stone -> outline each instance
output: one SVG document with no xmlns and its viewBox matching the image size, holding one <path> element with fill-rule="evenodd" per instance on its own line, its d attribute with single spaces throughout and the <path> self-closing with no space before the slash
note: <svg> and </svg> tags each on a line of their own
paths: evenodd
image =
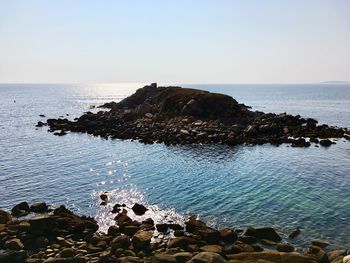
<svg viewBox="0 0 350 263">
<path fill-rule="evenodd" d="M 132 208 L 133 212 L 137 215 L 141 216 L 141 215 L 145 214 L 145 213 L 148 209 L 144 206 L 141 204 L 135 203 L 133 207 Z"/>
<path fill-rule="evenodd" d="M 226 263 L 227 261 L 220 255 L 215 253 L 207 252 L 201 252 L 196 255 L 189 261 L 187 262 L 192 263 Z"/>
<path fill-rule="evenodd" d="M 294 247 L 288 243 L 284 242 L 285 243 L 281 243 L 277 244 L 277 245 L 276 249 L 281 252 L 292 252 L 294 251 Z"/>
<path fill-rule="evenodd" d="M 100 199 L 103 201 L 107 201 L 108 199 L 108 198 L 107 194 L 104 193 L 100 195 Z"/>
<path fill-rule="evenodd" d="M 126 226 L 122 228 L 122 232 L 127 235 L 131 237 L 135 235 L 134 234 L 140 230 L 139 226 L 129 225 L 130 226 Z"/>
<path fill-rule="evenodd" d="M 142 250 L 149 247 L 153 234 L 153 232 L 152 231 L 148 231 L 140 230 L 133 236 L 132 241 L 134 248 L 137 249 Z"/>
<path fill-rule="evenodd" d="M 173 255 L 178 263 L 184 263 L 188 261 L 192 258 L 193 254 L 189 252 L 178 252 Z"/>
<path fill-rule="evenodd" d="M 238 238 L 236 231 L 235 233 L 232 229 L 226 228 L 224 228 L 219 230 L 220 235 L 220 239 L 225 242 L 228 243 L 234 243 Z"/>
<path fill-rule="evenodd" d="M 322 248 L 325 248 L 330 245 L 327 241 L 319 240 L 312 240 L 311 243 L 314 247 L 315 246 Z"/>
<path fill-rule="evenodd" d="M 27 257 L 27 255 L 25 251 L 13 251 L 9 250 L 5 251 L 0 250 L 0 262 L 3 263 L 24 263 Z"/>
<path fill-rule="evenodd" d="M 20 239 L 14 238 L 16 239 L 11 239 L 5 242 L 4 246 L 6 249 L 13 250 L 20 250 L 24 249 L 24 246 Z"/>
<path fill-rule="evenodd" d="M 342 259 L 344 255 L 345 256 L 347 251 L 345 250 L 333 250 L 335 251 L 331 251 L 328 253 L 328 257 L 331 262 L 341 257 Z"/>
<path fill-rule="evenodd" d="M 323 139 L 325 140 L 320 140 L 319 143 L 321 146 L 328 147 L 332 145 L 332 141 L 331 141 L 328 139 Z"/>
<path fill-rule="evenodd" d="M 350 263 L 350 255 L 348 255 L 343 258 L 343 263 Z"/>
<path fill-rule="evenodd" d="M 249 236 L 253 236 L 260 239 L 265 239 L 277 242 L 281 241 L 282 239 L 278 233 L 272 228 L 268 227 L 260 228 L 254 228 L 250 227 L 245 231 L 245 235 Z"/>
<path fill-rule="evenodd" d="M 160 232 L 164 233 L 168 232 L 169 228 L 168 224 L 164 223 L 160 224 L 156 224 L 156 228 L 158 232 Z"/>
<path fill-rule="evenodd" d="M 262 252 L 245 252 L 237 254 L 234 254 L 228 255 L 229 260 L 240 260 L 243 262 L 246 260 L 255 260 L 251 262 L 256 262 L 259 260 L 265 260 L 269 262 L 277 263 L 281 263 L 281 258 L 280 253 L 276 252 L 278 251 L 268 250 L 266 250 Z"/>
<path fill-rule="evenodd" d="M 111 225 L 108 229 L 107 234 L 110 236 L 115 236 L 121 233 L 120 232 L 120 231 L 118 227 L 114 225 L 112 227 Z"/>
<path fill-rule="evenodd" d="M 201 252 L 202 251 L 215 253 L 220 254 L 222 254 L 224 250 L 224 248 L 222 246 L 218 245 L 207 245 L 200 247 Z"/>
<path fill-rule="evenodd" d="M 312 263 L 315 262 L 311 260 L 306 256 L 296 252 L 292 252 L 290 253 L 280 253 L 281 261 L 281 263 Z"/>
<path fill-rule="evenodd" d="M 1 209 L 0 210 L 0 224 L 5 224 L 10 221 L 12 220 L 12 218 L 11 214 Z"/>
<path fill-rule="evenodd" d="M 112 244 L 114 249 L 119 248 L 125 248 L 129 247 L 131 243 L 130 238 L 126 235 L 121 235 L 117 237 L 112 240 L 111 244 Z"/>
<path fill-rule="evenodd" d="M 121 263 L 142 263 L 145 262 L 140 259 L 140 258 L 133 256 L 127 256 L 125 257 L 119 258 L 120 262 Z"/>
<path fill-rule="evenodd" d="M 190 133 L 188 130 L 182 129 L 180 130 L 180 134 L 185 135 L 189 135 Z"/>
<path fill-rule="evenodd" d="M 177 261 L 175 257 L 171 255 L 165 254 L 155 254 L 152 258 L 151 262 L 154 263 L 177 263 Z"/>
<path fill-rule="evenodd" d="M 40 202 L 42 203 L 35 203 L 30 206 L 30 211 L 36 213 L 44 213 L 48 211 L 48 207 L 46 203 L 44 202 Z"/>
<path fill-rule="evenodd" d="M 291 239 L 293 239 L 298 236 L 301 232 L 301 230 L 299 229 L 295 229 L 289 234 L 288 238 Z"/>
<path fill-rule="evenodd" d="M 29 206 L 27 202 L 22 202 L 14 206 L 11 210 L 11 212 L 12 216 L 16 217 L 20 217 L 25 216 L 29 214 L 30 210 Z"/>
<path fill-rule="evenodd" d="M 63 258 L 67 258 L 74 257 L 76 254 L 77 253 L 75 249 L 71 248 L 66 248 L 61 251 L 60 252 L 60 253 Z"/>
<path fill-rule="evenodd" d="M 181 237 L 177 237 L 170 239 L 167 245 L 168 249 L 173 248 L 179 247 L 184 248 L 189 245 L 191 244 L 195 244 L 198 242 L 192 238 L 184 236 L 179 236 Z"/>
<path fill-rule="evenodd" d="M 147 113 L 146 112 L 145 117 L 151 119 L 153 118 L 153 114 L 151 113 Z"/>
</svg>

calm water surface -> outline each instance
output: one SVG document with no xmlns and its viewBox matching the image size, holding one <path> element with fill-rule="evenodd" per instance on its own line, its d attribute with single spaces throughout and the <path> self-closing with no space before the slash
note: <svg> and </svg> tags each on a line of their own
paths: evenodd
<svg viewBox="0 0 350 263">
<path fill-rule="evenodd" d="M 313 146 L 305 149 L 291 148 L 285 145 L 278 147 L 269 145 L 232 147 L 208 145 L 175 146 L 145 145 L 137 142 L 99 139 L 85 134 L 71 134 L 61 137 L 48 133 L 46 128 L 35 129 L 36 122 L 43 119 L 37 115 L 45 114 L 47 118 L 70 115 L 66 118 L 74 118 L 89 110 L 89 105 L 96 105 L 113 100 L 118 101 L 134 92 L 141 84 L 62 85 L 0 84 L 0 207 L 8 209 L 19 201 L 45 201 L 51 204 L 65 204 L 75 211 L 97 217 L 103 230 L 113 222 L 109 213 L 110 207 L 99 207 L 99 194 L 103 191 L 110 191 L 111 203 L 122 202 L 129 204 L 140 202 L 150 205 L 151 209 L 146 216 L 156 211 L 173 220 L 182 220 L 182 216 L 192 213 L 199 214 L 201 218 L 215 226 L 273 226 L 279 229 L 286 235 L 295 227 L 302 228 L 302 234 L 293 242 L 299 246 L 315 238 L 332 241 L 333 247 L 349 247 L 350 217 L 350 143 L 340 140 L 330 148 L 317 148 Z M 265 112 L 283 112 L 316 118 L 321 123 L 346 127 L 350 127 L 350 85 L 318 85 L 184 85 L 232 95 L 239 101 Z"/>
</svg>

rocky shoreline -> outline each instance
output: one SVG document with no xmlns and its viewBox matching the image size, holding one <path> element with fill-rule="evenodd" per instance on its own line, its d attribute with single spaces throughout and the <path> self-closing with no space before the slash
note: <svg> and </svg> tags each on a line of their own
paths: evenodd
<svg viewBox="0 0 350 263">
<path fill-rule="evenodd" d="M 350 263 L 350 250 L 339 250 L 324 252 L 329 243 L 317 240 L 313 241 L 301 252 L 296 252 L 294 247 L 289 242 L 301 233 L 296 228 L 285 241 L 276 230 L 270 227 L 258 228 L 228 228 L 216 229 L 208 226 L 193 215 L 182 225 L 171 222 L 155 224 L 153 218 L 148 218 L 142 221 L 132 220 L 124 204 L 115 204 L 110 212 L 115 214 L 115 224 L 109 227 L 107 233 L 100 232 L 99 227 L 95 219 L 90 217 L 77 215 L 63 206 L 54 209 L 44 203 L 37 203 L 30 205 L 25 201 L 14 206 L 9 212 L 0 209 L 0 263 L 98 263 L 113 263 L 117 262 L 126 263 L 151 262 L 156 263 L 180 263 L 185 262 L 196 263 L 222 263 L 226 262 L 235 263 L 251 263 L 255 262 L 264 263 Z M 141 204 L 134 204 L 130 211 L 137 217 L 145 214 L 147 208 Z M 107 196 L 101 195 L 102 202 L 107 202 Z"/>
<path fill-rule="evenodd" d="M 308 147 L 312 145 L 328 147 L 336 142 L 330 139 L 342 138 L 350 140 L 350 131 L 346 128 L 331 127 L 325 124 L 317 126 L 317 121 L 311 118 L 307 119 L 286 114 L 265 113 L 251 110 L 245 105 L 239 103 L 230 96 L 199 90 L 177 87 L 157 87 L 156 82 L 138 90 L 132 95 L 118 103 L 112 102 L 104 104 L 99 108 L 110 108 L 106 111 L 100 111 L 96 113 L 88 112 L 72 121 L 65 118 L 48 119 L 46 123 L 39 121 L 37 127 L 48 125 L 50 131 L 59 136 L 66 135 L 67 131 L 87 133 L 105 138 L 132 139 L 145 143 L 165 143 L 166 145 L 199 143 L 203 144 L 218 143 L 231 145 L 244 144 L 264 144 L 269 143 L 275 145 L 286 143 L 294 147 Z"/>
</svg>

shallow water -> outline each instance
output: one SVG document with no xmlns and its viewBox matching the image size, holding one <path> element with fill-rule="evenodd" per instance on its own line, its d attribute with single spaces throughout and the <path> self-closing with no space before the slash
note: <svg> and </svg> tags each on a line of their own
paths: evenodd
<svg viewBox="0 0 350 263">
<path fill-rule="evenodd" d="M 17 85 L 0 84 L 0 207 L 8 209 L 20 201 L 45 201 L 51 204 L 65 204 L 77 212 L 97 216 L 103 230 L 113 222 L 109 213 L 110 207 L 99 207 L 99 194 L 103 191 L 110 191 L 110 205 L 116 202 L 124 202 L 130 205 L 136 201 L 151 205 L 151 210 L 144 216 L 153 215 L 153 211 L 159 211 L 170 219 L 181 221 L 184 214 L 195 213 L 212 225 L 223 226 L 273 225 L 287 235 L 294 227 L 300 227 L 303 233 L 293 242 L 300 245 L 316 238 L 332 241 L 333 247 L 345 247 L 350 245 L 348 221 L 350 217 L 350 143 L 341 140 L 329 148 L 292 148 L 285 145 L 278 147 L 269 145 L 257 146 L 190 145 L 184 146 L 146 145 L 137 142 L 99 139 L 85 134 L 71 134 L 61 137 L 48 133 L 46 128 L 35 129 L 36 122 L 44 119 L 37 116 L 44 113 L 47 118 L 55 118 L 61 115 L 69 114 L 68 118 L 73 118 L 89 110 L 89 106 L 113 100 L 119 100 L 132 93 L 143 84 L 77 85 Z M 184 85 L 232 95 L 240 102 L 266 112 L 285 112 L 315 118 L 322 123 L 346 127 L 350 127 L 350 85 L 316 85 Z"/>
</svg>

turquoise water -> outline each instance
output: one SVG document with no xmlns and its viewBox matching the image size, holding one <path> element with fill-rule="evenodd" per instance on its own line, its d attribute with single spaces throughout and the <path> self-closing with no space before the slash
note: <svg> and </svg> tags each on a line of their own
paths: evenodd
<svg viewBox="0 0 350 263">
<path fill-rule="evenodd" d="M 285 145 L 278 147 L 268 145 L 231 147 L 218 145 L 191 145 L 183 146 L 145 145 L 137 142 L 101 139 L 84 134 L 71 134 L 61 137 L 48 133 L 46 128 L 34 128 L 37 121 L 44 120 L 37 115 L 44 113 L 48 119 L 68 114 L 68 118 L 74 118 L 89 110 L 89 106 L 120 99 L 132 93 L 143 84 L 59 85 L 0 84 L 0 207 L 8 209 L 19 201 L 45 201 L 52 204 L 65 204 L 76 212 L 97 216 L 103 231 L 112 222 L 108 207 L 99 207 L 99 193 L 109 190 L 111 202 L 124 202 L 128 204 L 143 202 L 152 207 L 148 215 L 156 211 L 174 220 L 181 220 L 183 215 L 195 213 L 213 226 L 274 226 L 286 235 L 295 227 L 300 227 L 303 233 L 293 242 L 299 246 L 315 238 L 331 241 L 333 247 L 349 247 L 350 215 L 350 142 L 340 140 L 330 148 L 292 148 Z M 268 112 L 285 112 L 315 118 L 321 122 L 350 128 L 350 85 L 324 85 L 184 85 L 228 94 L 257 110 Z"/>
</svg>

